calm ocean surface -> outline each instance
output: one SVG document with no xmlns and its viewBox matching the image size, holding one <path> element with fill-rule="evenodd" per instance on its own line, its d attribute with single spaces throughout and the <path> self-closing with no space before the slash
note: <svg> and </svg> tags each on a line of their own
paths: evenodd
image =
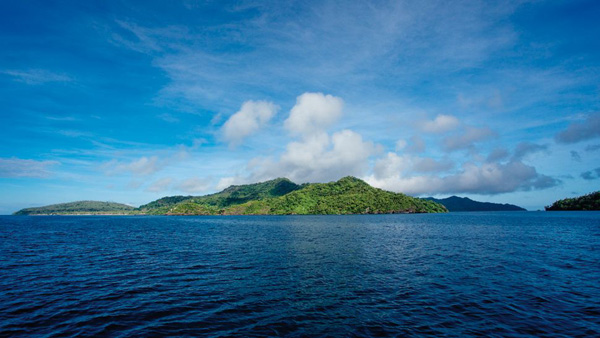
<svg viewBox="0 0 600 338">
<path fill-rule="evenodd" d="M 600 337 L 600 212 L 516 212 L 512 213 L 458 213 L 434 215 L 186 217 L 0 217 L 0 336 L 290 336 L 385 336 Z"/>
</svg>

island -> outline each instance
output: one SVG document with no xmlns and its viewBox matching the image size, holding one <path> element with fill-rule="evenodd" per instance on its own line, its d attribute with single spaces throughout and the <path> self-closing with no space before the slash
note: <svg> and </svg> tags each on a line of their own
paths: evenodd
<svg viewBox="0 0 600 338">
<path fill-rule="evenodd" d="M 476 201 L 466 197 L 451 196 L 447 198 L 442 199 L 438 199 L 431 197 L 425 198 L 427 199 L 439 203 L 443 205 L 451 212 L 465 212 L 488 211 L 526 211 L 526 209 L 515 205 L 509 204 L 505 204 L 486 202 L 482 202 Z"/>
<path fill-rule="evenodd" d="M 364 181 L 354 177 L 348 176 L 334 182 L 297 184 L 286 178 L 279 178 L 265 182 L 243 185 L 233 185 L 218 193 L 202 196 L 171 196 L 162 198 L 136 208 L 130 207 L 123 204 L 114 203 L 115 208 L 101 211 L 93 211 L 88 208 L 83 209 L 90 201 L 68 203 L 36 208 L 29 208 L 18 211 L 14 215 L 66 215 L 89 214 L 134 215 L 320 215 L 343 214 L 382 214 L 405 213 L 440 213 L 448 211 L 446 207 L 433 201 L 417 198 L 372 187 Z M 78 210 L 77 205 L 83 206 Z"/>
<path fill-rule="evenodd" d="M 596 191 L 586 195 L 581 196 L 574 198 L 567 198 L 559 200 L 555 202 L 552 205 L 544 207 L 546 211 L 596 211 L 600 210 L 600 191 Z"/>
<path fill-rule="evenodd" d="M 40 207 L 28 208 L 17 211 L 12 215 L 114 215 L 120 215 L 135 212 L 136 208 L 125 204 L 112 202 L 90 201 L 77 201 L 75 202 L 56 204 Z"/>
</svg>

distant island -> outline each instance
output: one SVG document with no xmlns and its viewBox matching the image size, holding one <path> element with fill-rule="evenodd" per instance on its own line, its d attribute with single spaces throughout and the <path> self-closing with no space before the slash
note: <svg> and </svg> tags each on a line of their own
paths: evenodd
<svg viewBox="0 0 600 338">
<path fill-rule="evenodd" d="M 413 197 L 376 188 L 357 178 L 349 176 L 335 182 L 323 183 L 297 184 L 285 178 L 281 178 L 259 183 L 244 185 L 234 185 L 218 193 L 202 196 L 175 196 L 165 197 L 136 208 L 123 204 L 107 202 L 84 201 L 51 205 L 43 207 L 23 209 L 13 214 L 18 215 L 80 215 L 84 214 L 101 215 L 246 215 L 287 215 L 370 214 L 413 213 L 439 213 L 448 211 L 444 206 L 433 201 Z"/>
<path fill-rule="evenodd" d="M 600 210 L 600 191 L 596 191 L 589 194 L 574 198 L 567 198 L 559 200 L 555 202 L 551 205 L 545 207 L 546 211 L 587 211 Z"/>
<path fill-rule="evenodd" d="M 28 208 L 17 211 L 12 215 L 91 215 L 126 214 L 134 212 L 136 208 L 124 204 L 111 202 L 89 201 L 78 201 L 75 202 L 56 204 L 40 207 Z"/>
<path fill-rule="evenodd" d="M 466 197 L 451 196 L 447 198 L 442 199 L 438 199 L 430 197 L 426 198 L 427 199 L 438 203 L 443 205 L 451 212 L 465 212 L 488 211 L 526 211 L 526 209 L 515 205 L 509 204 L 501 204 L 497 203 L 483 202 L 475 201 Z"/>
</svg>

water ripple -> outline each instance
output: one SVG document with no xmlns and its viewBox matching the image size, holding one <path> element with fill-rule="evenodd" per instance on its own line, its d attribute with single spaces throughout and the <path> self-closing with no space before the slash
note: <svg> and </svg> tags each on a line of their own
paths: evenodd
<svg viewBox="0 0 600 338">
<path fill-rule="evenodd" d="M 151 336 L 240 336 L 251 337 L 274 336 L 298 337 L 313 336 L 371 337 L 375 336 L 522 337 L 600 337 L 600 241 L 600 213 L 489 213 L 434 215 L 310 216 L 294 217 L 0 217 L 0 336 Z"/>
</svg>

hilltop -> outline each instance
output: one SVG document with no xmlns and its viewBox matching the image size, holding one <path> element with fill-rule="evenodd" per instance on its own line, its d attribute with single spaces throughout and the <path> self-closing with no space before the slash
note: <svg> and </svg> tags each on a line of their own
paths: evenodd
<svg viewBox="0 0 600 338">
<path fill-rule="evenodd" d="M 272 180 L 258 183 L 243 185 L 233 185 L 218 193 L 202 196 L 177 196 L 165 197 L 141 206 L 139 208 L 141 212 L 152 214 L 172 214 L 173 212 L 185 214 L 193 211 L 190 208 L 194 209 L 197 214 L 212 214 L 224 208 L 254 200 L 255 201 L 282 196 L 291 192 L 302 188 L 303 186 L 294 183 L 288 179 L 284 178 L 279 178 Z M 201 211 L 200 208 L 206 208 L 206 211 Z"/>
<path fill-rule="evenodd" d="M 446 208 L 434 202 L 412 197 L 399 193 L 395 193 L 372 187 L 365 182 L 354 177 L 345 177 L 335 182 L 298 185 L 286 179 L 280 179 L 249 185 L 231 187 L 217 194 L 183 200 L 170 206 L 166 209 L 160 209 L 160 213 L 175 215 L 275 215 L 296 214 L 300 215 L 313 214 L 361 214 L 406 213 L 447 212 Z M 154 213 L 152 209 L 141 210 L 150 213 Z M 280 189 L 283 184 L 285 189 Z"/>
<path fill-rule="evenodd" d="M 574 198 L 567 198 L 559 200 L 555 202 L 550 206 L 545 207 L 546 211 L 574 211 L 578 210 L 585 211 L 600 210 L 600 190 L 592 193 L 578 197 Z"/>
<path fill-rule="evenodd" d="M 442 199 L 438 199 L 430 197 L 426 198 L 427 199 L 439 203 L 443 205 L 451 212 L 461 212 L 484 211 L 526 211 L 526 209 L 515 205 L 509 204 L 503 204 L 487 202 L 482 202 L 476 201 L 466 197 L 451 196 L 447 198 Z"/>
<path fill-rule="evenodd" d="M 66 215 L 89 214 L 128 214 L 136 209 L 131 206 L 119 203 L 111 202 L 89 201 L 77 201 L 75 202 L 56 204 L 40 207 L 28 208 L 20 210 L 14 213 L 14 215 L 50 215 L 57 214 Z"/>
<path fill-rule="evenodd" d="M 202 196 L 167 196 L 144 205 L 136 209 L 125 205 L 115 204 L 113 210 L 107 205 L 103 212 L 109 213 L 160 215 L 283 215 L 296 214 L 300 215 L 317 214 L 367 214 L 448 212 L 444 206 L 433 201 L 417 198 L 372 187 L 365 182 L 355 177 L 345 177 L 335 182 L 323 183 L 297 184 L 284 177 L 264 182 L 245 185 L 234 185 L 218 193 Z M 88 204 L 72 203 L 52 205 L 46 207 L 24 209 L 14 214 L 22 215 L 35 214 L 60 214 L 93 213 Z M 89 203 L 108 203 L 106 202 L 95 202 L 85 201 Z"/>
</svg>

